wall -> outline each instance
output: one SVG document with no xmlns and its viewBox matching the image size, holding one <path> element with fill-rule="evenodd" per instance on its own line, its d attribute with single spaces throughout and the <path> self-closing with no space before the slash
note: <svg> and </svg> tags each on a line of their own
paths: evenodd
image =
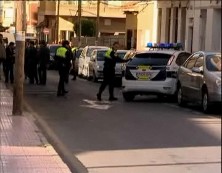
<svg viewBox="0 0 222 173">
<path fill-rule="evenodd" d="M 140 7 L 139 13 L 137 16 L 138 21 L 137 26 L 137 48 L 138 50 L 142 50 L 146 49 L 146 46 L 148 42 L 154 42 L 156 41 L 157 33 L 157 18 L 156 1 L 152 1 L 154 2 L 149 2 L 147 6 L 146 4 Z"/>
</svg>

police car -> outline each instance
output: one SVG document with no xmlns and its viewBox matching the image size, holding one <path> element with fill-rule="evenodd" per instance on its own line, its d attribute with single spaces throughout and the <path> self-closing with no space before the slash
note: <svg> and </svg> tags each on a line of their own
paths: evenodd
<svg viewBox="0 0 222 173">
<path fill-rule="evenodd" d="M 153 94 L 159 96 L 169 95 L 170 96 L 176 96 L 177 86 L 176 88 L 177 80 L 177 71 L 180 65 L 182 65 L 191 54 L 187 52 L 179 50 L 170 49 L 170 47 L 164 45 L 164 47 L 158 47 L 164 50 L 155 50 L 156 48 L 155 46 L 154 50 L 151 50 L 136 52 L 135 56 L 126 65 L 123 80 L 123 85 L 122 83 L 123 88 L 122 93 L 125 101 L 132 101 L 136 95 L 144 95 Z M 165 50 L 166 47 L 169 50 Z"/>
</svg>

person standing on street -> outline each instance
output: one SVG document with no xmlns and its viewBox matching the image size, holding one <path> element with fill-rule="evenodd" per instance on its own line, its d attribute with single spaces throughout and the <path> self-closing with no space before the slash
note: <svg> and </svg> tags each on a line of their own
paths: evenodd
<svg viewBox="0 0 222 173">
<path fill-rule="evenodd" d="M 114 91 L 115 73 L 115 67 L 117 62 L 127 62 L 130 60 L 124 60 L 117 56 L 117 53 L 116 53 L 119 47 L 119 43 L 118 42 L 114 42 L 112 48 L 108 50 L 107 51 L 105 54 L 105 59 L 103 71 L 103 81 L 99 89 L 99 91 L 97 94 L 97 100 L 99 101 L 103 100 L 101 98 L 102 93 L 105 89 L 108 84 L 109 86 L 109 101 L 114 101 L 118 100 L 118 99 L 114 97 Z"/>
<path fill-rule="evenodd" d="M 34 84 L 35 81 L 37 85 L 39 83 L 37 69 L 38 60 L 37 57 L 37 50 L 34 45 L 34 42 L 32 41 L 30 41 L 30 45 L 27 52 L 28 53 L 27 57 L 28 55 L 27 59 L 28 57 L 28 71 L 30 82 L 30 84 Z"/>
<path fill-rule="evenodd" d="M 62 42 L 62 46 L 58 48 L 55 55 L 58 61 L 58 62 L 59 80 L 57 94 L 57 96 L 64 96 L 64 95 L 69 92 L 65 90 L 65 83 L 68 77 L 69 73 L 68 69 L 70 68 L 71 54 L 69 43 L 70 42 L 66 40 Z"/>
<path fill-rule="evenodd" d="M 50 57 L 50 51 L 48 47 L 47 46 L 46 42 L 43 40 L 41 41 L 40 42 L 40 47 L 38 52 L 38 56 L 39 64 L 38 70 L 40 85 L 46 85 L 47 75 L 47 65 L 49 61 Z"/>
<path fill-rule="evenodd" d="M 3 68 L 3 73 L 5 73 L 5 66 L 6 52 L 4 43 L 3 36 L 4 35 L 0 34 L 0 81 L 1 79 L 1 65 L 3 67 L 2 70 Z"/>
<path fill-rule="evenodd" d="M 10 82 L 13 83 L 14 81 L 14 71 L 13 73 L 14 69 L 15 57 L 15 51 L 14 53 L 15 49 L 15 44 L 14 42 L 10 42 L 7 48 L 6 49 L 6 53 L 5 68 L 5 83 L 8 83 L 9 81 L 9 75 L 10 77 Z"/>
</svg>

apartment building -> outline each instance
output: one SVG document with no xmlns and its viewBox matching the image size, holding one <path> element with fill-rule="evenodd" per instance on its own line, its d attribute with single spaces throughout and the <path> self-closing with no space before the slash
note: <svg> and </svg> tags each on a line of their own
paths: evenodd
<svg viewBox="0 0 222 173">
<path fill-rule="evenodd" d="M 9 27 L 8 32 L 13 33 L 15 33 L 16 17 L 16 1 L 0 1 L 0 23 L 1 23 L 3 27 Z M 36 37 L 36 29 L 37 21 L 38 3 L 40 2 L 36 1 L 26 1 L 26 20 L 27 22 L 26 35 L 28 38 L 31 37 Z"/>
<path fill-rule="evenodd" d="M 11 32 L 15 32 L 15 10 L 14 1 L 0 1 L 0 24 L 4 27 L 9 27 L 9 29 Z"/>
<path fill-rule="evenodd" d="M 65 39 L 70 40 L 75 36 L 74 29 L 74 25 L 78 20 L 78 1 L 60 1 L 59 12 L 59 31 L 57 31 L 56 24 L 57 21 L 56 18 L 58 10 L 58 6 L 57 5 L 58 1 L 40 1 L 40 4 L 38 14 L 38 27 L 39 39 L 47 39 L 48 42 L 56 42 L 57 32 L 59 36 L 59 40 Z M 125 33 L 125 23 L 126 19 L 124 14 L 120 7 L 124 2 L 119 1 L 119 2 L 101 1 L 100 7 L 100 11 L 99 30 L 101 36 L 106 35 L 114 35 L 114 33 Z M 97 5 L 96 1 L 82 1 L 82 18 L 85 18 L 96 21 L 97 11 Z"/>
<path fill-rule="evenodd" d="M 158 15 L 158 23 L 157 38 L 157 42 L 179 42 L 183 44 L 185 50 L 192 52 L 200 50 L 215 51 L 221 51 L 221 0 L 210 0 L 206 1 L 202 0 L 186 0 L 176 1 L 157 1 Z"/>
</svg>

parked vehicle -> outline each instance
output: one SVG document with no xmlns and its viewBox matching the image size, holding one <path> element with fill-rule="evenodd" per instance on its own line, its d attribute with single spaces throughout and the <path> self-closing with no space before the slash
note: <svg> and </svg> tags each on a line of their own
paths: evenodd
<svg viewBox="0 0 222 173">
<path fill-rule="evenodd" d="M 56 69 L 56 68 L 57 64 L 56 66 L 55 56 L 57 48 L 58 48 L 62 45 L 58 44 L 49 44 L 48 47 L 50 51 L 50 58 L 49 62 L 48 69 Z"/>
<path fill-rule="evenodd" d="M 93 50 L 98 49 L 102 49 L 107 48 L 109 47 L 101 46 L 86 46 L 83 50 L 79 58 L 78 67 L 78 75 L 84 77 L 88 78 L 89 76 L 89 63 L 91 55 L 93 51 Z"/>
<path fill-rule="evenodd" d="M 137 52 L 133 59 L 126 64 L 125 74 L 123 78 L 123 88 L 122 93 L 125 101 L 132 101 L 136 95 L 141 95 L 154 94 L 161 97 L 165 95 L 172 96 L 176 96 L 177 86 L 177 71 L 179 67 L 190 55 L 190 53 L 184 51 L 166 50 L 155 51 L 151 51 Z"/>
<path fill-rule="evenodd" d="M 75 74 L 79 75 L 78 74 L 78 70 L 79 58 L 83 50 L 83 48 L 79 48 L 76 50 L 76 54 L 75 65 Z"/>
<path fill-rule="evenodd" d="M 213 103 L 221 103 L 221 53 L 217 52 L 204 52 L 200 51 L 195 53 L 191 55 L 187 61 L 179 68 L 178 73 L 178 82 L 177 86 L 178 92 L 178 104 L 181 106 L 185 105 L 186 102 L 196 102 L 201 104 L 204 112 L 209 112 L 210 109 Z"/>
<path fill-rule="evenodd" d="M 94 50 L 90 58 L 89 67 L 89 76 L 90 80 L 92 78 L 95 83 L 98 79 L 103 79 L 103 70 L 104 64 L 105 54 L 108 49 L 107 47 L 106 49 L 102 49 Z M 117 63 L 116 66 L 115 70 L 116 76 L 116 80 L 119 84 L 122 80 L 122 72 L 121 63 Z M 118 50 L 117 53 L 118 56 L 123 59 L 127 50 Z"/>
</svg>

